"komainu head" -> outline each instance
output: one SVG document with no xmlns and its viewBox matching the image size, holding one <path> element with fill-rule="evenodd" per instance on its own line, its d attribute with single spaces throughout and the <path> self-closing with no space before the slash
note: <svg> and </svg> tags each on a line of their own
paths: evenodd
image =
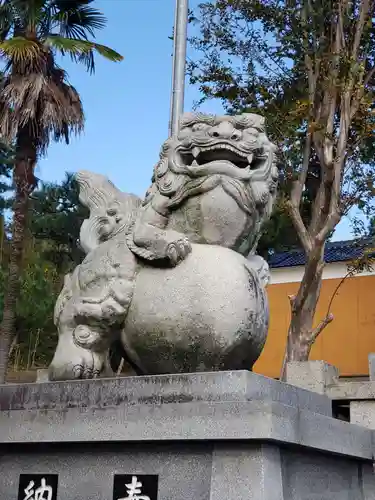
<svg viewBox="0 0 375 500">
<path fill-rule="evenodd" d="M 249 190 L 253 201 L 262 216 L 268 217 L 271 211 L 276 192 L 278 176 L 278 170 L 276 164 L 276 146 L 270 142 L 266 135 L 264 118 L 259 115 L 249 113 L 232 116 L 220 116 L 197 113 L 188 113 L 182 116 L 180 124 L 180 131 L 177 138 L 170 138 L 163 144 L 159 162 L 156 166 L 154 174 L 154 180 L 160 193 L 173 198 L 190 178 L 198 181 L 189 184 L 195 185 L 199 183 L 198 179 L 219 176 L 238 181 L 243 184 L 248 194 Z"/>
</svg>

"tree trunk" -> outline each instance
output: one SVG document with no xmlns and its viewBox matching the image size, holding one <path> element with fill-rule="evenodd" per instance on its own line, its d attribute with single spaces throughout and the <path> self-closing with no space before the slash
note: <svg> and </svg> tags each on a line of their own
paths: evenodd
<svg viewBox="0 0 375 500">
<path fill-rule="evenodd" d="M 24 243 L 26 237 L 28 208 L 29 197 L 36 185 L 34 174 L 36 162 L 36 147 L 31 135 L 29 133 L 28 129 L 22 129 L 18 135 L 16 143 L 16 155 L 13 176 L 13 180 L 15 188 L 15 194 L 13 208 L 12 238 L 10 244 L 10 252 L 8 274 L 4 300 L 3 317 L 0 326 L 0 384 L 5 382 L 9 358 L 9 351 L 12 340 L 15 335 L 16 306 L 19 290 L 19 286 L 20 272 L 22 268 L 22 262 Z M 31 296 L 29 300 L 34 300 Z"/>
<path fill-rule="evenodd" d="M 308 361 L 313 342 L 312 334 L 313 330 L 313 323 L 317 305 L 319 299 L 321 284 L 321 276 L 316 278 L 311 285 L 309 295 L 304 304 L 300 309 L 294 311 L 292 306 L 291 319 L 288 335 L 287 357 L 287 361 Z"/>
<path fill-rule="evenodd" d="M 293 361 L 308 361 L 312 346 L 317 337 L 318 333 L 316 335 L 313 326 L 315 314 L 320 294 L 324 262 L 323 257 L 324 253 L 324 249 L 315 249 L 314 256 L 310 256 L 306 265 L 304 274 L 297 296 L 290 298 L 291 306 L 291 319 L 288 332 L 287 342 L 280 379 L 285 381 L 287 363 Z"/>
</svg>

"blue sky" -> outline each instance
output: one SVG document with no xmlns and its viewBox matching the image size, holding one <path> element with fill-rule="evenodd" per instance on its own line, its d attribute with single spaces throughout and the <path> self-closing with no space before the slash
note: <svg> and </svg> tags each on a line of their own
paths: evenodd
<svg viewBox="0 0 375 500">
<path fill-rule="evenodd" d="M 44 180 L 61 180 L 65 171 L 76 171 L 80 169 L 88 169 L 107 174 L 122 189 L 142 196 L 149 185 L 153 167 L 157 160 L 160 147 L 168 135 L 171 84 L 172 42 L 168 39 L 173 29 L 175 0 L 98 0 L 94 3 L 108 18 L 107 28 L 97 34 L 97 41 L 113 47 L 125 57 L 122 63 L 111 63 L 98 56 L 95 74 L 90 76 L 84 68 L 73 64 L 67 57 L 63 64 L 68 73 L 70 83 L 76 87 L 82 98 L 86 116 L 85 132 L 77 138 L 73 138 L 68 148 L 65 144 L 52 144 L 45 159 L 40 162 L 37 175 Z M 191 109 L 193 103 L 199 96 L 195 89 L 186 88 L 185 110 Z M 213 102 L 201 108 L 214 112 L 222 111 L 221 104 Z M 199 0 L 190 0 L 191 8 Z"/>
<path fill-rule="evenodd" d="M 84 68 L 73 64 L 67 58 L 63 65 L 68 73 L 70 83 L 76 87 L 82 98 L 86 116 L 85 132 L 77 138 L 72 138 L 71 145 L 51 144 L 47 157 L 39 162 L 37 176 L 44 181 L 61 181 L 66 171 L 75 172 L 80 169 L 86 169 L 106 174 L 120 189 L 143 196 L 149 185 L 153 167 L 157 160 L 161 144 L 167 138 L 170 103 L 172 42 L 168 38 L 173 28 L 175 0 L 98 0 L 94 3 L 108 18 L 108 26 L 97 35 L 97 41 L 113 47 L 125 57 L 122 63 L 111 63 L 98 56 L 95 74 L 90 76 Z M 185 99 L 185 110 L 191 110 L 193 103 L 200 97 L 198 90 L 187 85 Z M 220 102 L 211 101 L 202 106 L 201 111 L 221 113 L 222 109 Z M 335 235 L 335 239 L 349 238 L 348 222 L 343 220 Z M 194 8 L 201 0 L 190 0 L 190 8 Z"/>
</svg>

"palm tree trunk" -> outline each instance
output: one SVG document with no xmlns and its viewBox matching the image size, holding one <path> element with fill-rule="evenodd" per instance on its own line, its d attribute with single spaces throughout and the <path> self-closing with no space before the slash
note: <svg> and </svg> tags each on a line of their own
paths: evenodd
<svg viewBox="0 0 375 500">
<path fill-rule="evenodd" d="M 0 326 L 0 383 L 5 383 L 9 357 L 9 351 L 12 340 L 15 335 L 16 306 L 19 289 L 20 274 L 22 267 L 22 263 L 23 251 L 27 228 L 27 221 L 29 197 L 36 185 L 34 173 L 36 162 L 36 146 L 28 129 L 24 128 L 18 134 L 16 145 L 16 154 L 13 178 L 15 189 L 15 194 L 13 206 L 13 214 L 12 237 L 10 244 L 10 252 L 7 283 L 4 300 L 3 317 Z"/>
</svg>

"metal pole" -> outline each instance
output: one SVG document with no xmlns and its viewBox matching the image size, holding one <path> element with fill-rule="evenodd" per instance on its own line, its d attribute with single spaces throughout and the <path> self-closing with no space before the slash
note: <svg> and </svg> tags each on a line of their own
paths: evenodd
<svg viewBox="0 0 375 500">
<path fill-rule="evenodd" d="M 171 104 L 169 133 L 171 137 L 177 135 L 179 127 L 179 121 L 184 109 L 184 95 L 185 79 L 186 57 L 187 35 L 188 13 L 188 0 L 176 0 L 176 4 L 174 34 L 174 39 L 173 62 L 172 68 L 173 74 Z"/>
<path fill-rule="evenodd" d="M 172 61 L 172 74 L 171 83 L 170 106 L 169 129 L 169 136 L 173 135 L 172 134 L 173 109 L 174 91 L 174 77 L 175 69 L 176 37 L 176 33 L 175 33 L 177 25 L 177 4 L 178 0 L 176 0 L 175 12 L 173 32 L 173 38 Z"/>
</svg>

